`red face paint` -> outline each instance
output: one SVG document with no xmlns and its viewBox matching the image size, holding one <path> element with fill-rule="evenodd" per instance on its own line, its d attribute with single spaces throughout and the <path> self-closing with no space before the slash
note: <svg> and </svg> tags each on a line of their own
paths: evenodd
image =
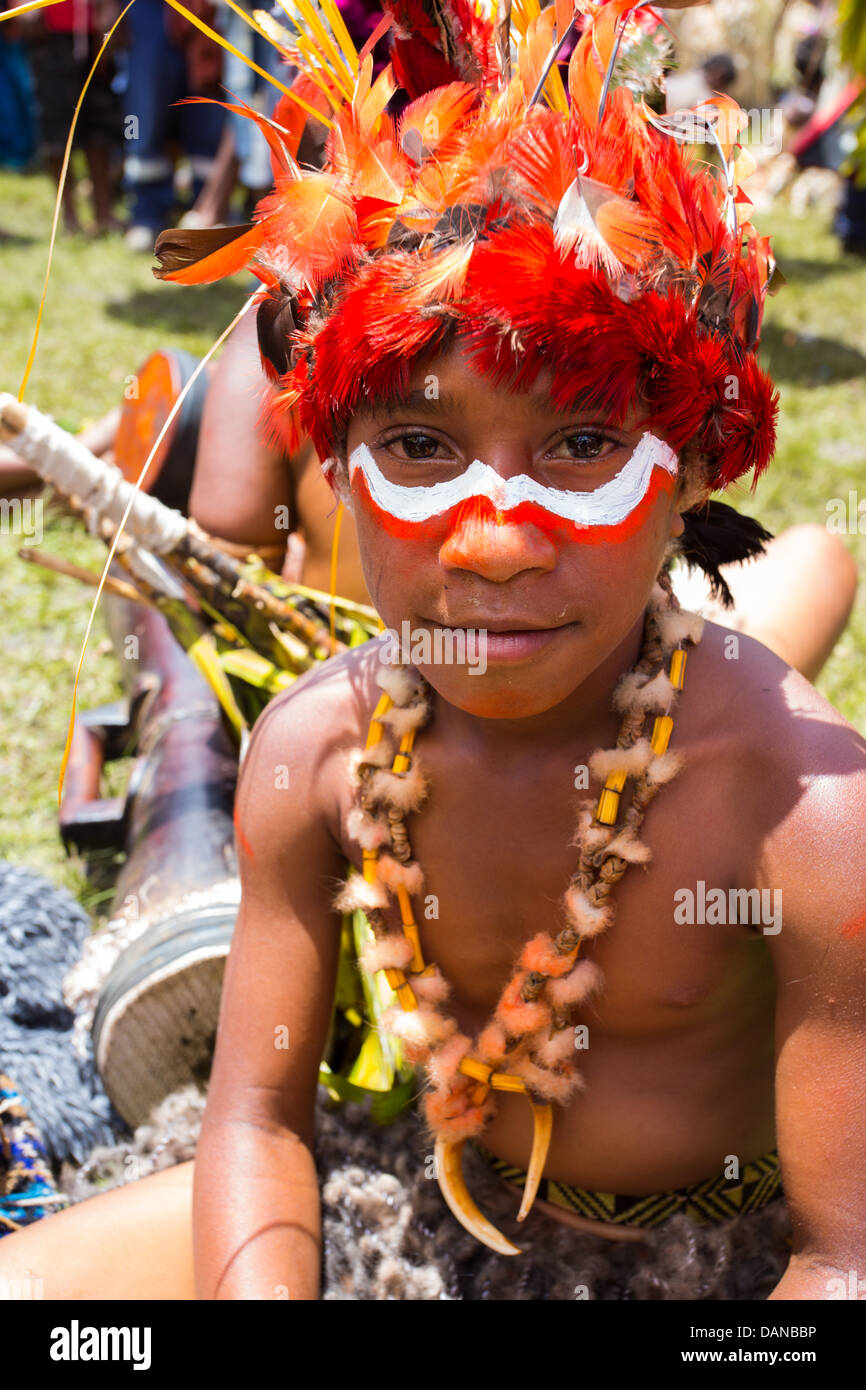
<svg viewBox="0 0 866 1390">
<path fill-rule="evenodd" d="M 254 857 L 252 849 L 240 825 L 239 812 L 238 804 L 235 804 L 233 816 L 233 822 L 238 844 L 244 853 L 250 858 Z"/>
<path fill-rule="evenodd" d="M 407 520 L 380 506 L 373 497 L 366 477 L 360 469 L 355 473 L 352 484 L 353 491 L 382 532 L 402 540 L 442 544 L 469 524 L 493 527 L 500 525 L 531 525 L 560 544 L 573 543 L 600 545 L 619 545 L 634 535 L 645 523 L 660 496 L 672 496 L 675 485 L 675 478 L 663 468 L 653 468 L 645 494 L 621 522 L 610 525 L 580 525 L 557 515 L 535 502 L 525 501 L 506 511 L 499 510 L 490 499 L 484 496 L 471 497 L 443 512 L 422 520 Z"/>
<path fill-rule="evenodd" d="M 863 914 L 843 925 L 841 932 L 842 936 L 849 939 L 852 939 L 866 930 L 866 911 Z"/>
</svg>

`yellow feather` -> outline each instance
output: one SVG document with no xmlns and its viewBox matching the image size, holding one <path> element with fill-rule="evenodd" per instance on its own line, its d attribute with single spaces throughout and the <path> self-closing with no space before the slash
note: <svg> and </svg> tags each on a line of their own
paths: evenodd
<svg viewBox="0 0 866 1390">
<path fill-rule="evenodd" d="M 357 50 L 345 24 L 338 6 L 331 0 L 320 0 L 320 6 L 330 24 L 332 32 L 343 53 L 352 72 L 357 75 L 359 65 L 359 59 Z"/>
<path fill-rule="evenodd" d="M 320 50 L 323 66 L 350 98 L 353 85 L 353 74 L 344 61 L 321 22 L 310 0 L 278 0 L 284 11 L 291 16 L 293 9 L 297 11 L 310 27 Z"/>
<path fill-rule="evenodd" d="M 224 49 L 231 53 L 268 82 L 293 100 L 315 118 L 330 128 L 334 123 L 296 94 L 287 86 L 246 56 L 203 21 L 193 14 L 178 0 L 164 0 L 193 25 Z"/>
<path fill-rule="evenodd" d="M 304 61 L 303 72 L 321 89 L 333 93 L 335 88 L 344 103 L 351 100 L 351 91 L 343 79 L 337 76 L 330 67 L 313 40 L 303 33 L 299 33 L 294 36 L 295 50 Z M 342 103 L 334 102 L 338 109 Z"/>
<path fill-rule="evenodd" d="M 61 3 L 61 0 L 30 0 L 30 3 L 26 3 L 10 10 L 0 13 L 0 22 L 15 18 L 21 15 L 37 9 L 59 3 Z"/>
</svg>

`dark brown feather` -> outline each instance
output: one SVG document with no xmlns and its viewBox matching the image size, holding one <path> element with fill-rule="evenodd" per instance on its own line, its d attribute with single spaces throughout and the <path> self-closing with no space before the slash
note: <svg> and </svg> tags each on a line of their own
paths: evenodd
<svg viewBox="0 0 866 1390">
<path fill-rule="evenodd" d="M 162 231 L 156 239 L 154 253 L 161 264 L 152 271 L 156 278 L 162 279 L 175 272 L 186 269 L 249 232 L 254 224 L 249 223 L 227 227 L 200 229 L 175 228 Z"/>
</svg>

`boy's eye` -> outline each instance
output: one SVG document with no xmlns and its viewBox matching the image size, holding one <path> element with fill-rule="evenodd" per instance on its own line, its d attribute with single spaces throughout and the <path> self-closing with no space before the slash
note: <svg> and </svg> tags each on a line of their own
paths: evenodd
<svg viewBox="0 0 866 1390">
<path fill-rule="evenodd" d="M 403 456 L 412 460 L 425 460 L 435 457 L 442 449 L 441 442 L 432 436 L 419 432 L 414 432 L 403 434 L 387 441 L 387 446 L 399 456 Z"/>
<path fill-rule="evenodd" d="M 585 430 L 578 430 L 564 436 L 556 447 L 557 452 L 562 452 L 575 459 L 593 460 L 601 457 L 606 445 L 610 445 L 611 441 L 597 431 Z"/>
</svg>

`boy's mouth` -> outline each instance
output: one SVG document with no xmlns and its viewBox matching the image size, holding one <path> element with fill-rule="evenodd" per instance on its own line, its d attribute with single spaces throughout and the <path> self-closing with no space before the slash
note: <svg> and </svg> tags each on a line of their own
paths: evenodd
<svg viewBox="0 0 866 1390">
<path fill-rule="evenodd" d="M 455 633 L 462 631 L 476 633 L 476 642 L 484 653 L 488 664 L 518 664 L 531 658 L 569 632 L 576 630 L 581 625 L 575 621 L 550 627 L 543 627 L 515 619 L 485 620 L 479 616 L 470 626 L 452 623 L 446 625 L 431 621 L 431 627 Z"/>
</svg>

